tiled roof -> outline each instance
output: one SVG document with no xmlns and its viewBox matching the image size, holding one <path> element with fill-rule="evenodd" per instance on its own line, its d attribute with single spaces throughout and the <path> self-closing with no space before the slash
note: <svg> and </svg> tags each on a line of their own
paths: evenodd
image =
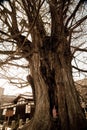
<svg viewBox="0 0 87 130">
<path fill-rule="evenodd" d="M 77 90 L 82 98 L 84 102 L 85 101 L 87 105 L 87 78 L 84 79 L 76 81 L 76 86 Z"/>
<path fill-rule="evenodd" d="M 14 96 L 2 95 L 0 99 L 0 103 L 3 104 L 7 103 L 11 103 L 13 100 L 14 98 L 15 100 L 16 96 Z"/>
</svg>

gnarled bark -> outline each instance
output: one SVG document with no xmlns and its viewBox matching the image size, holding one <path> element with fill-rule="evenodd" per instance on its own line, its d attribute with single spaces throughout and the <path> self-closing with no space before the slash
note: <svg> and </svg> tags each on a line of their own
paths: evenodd
<svg viewBox="0 0 87 130">
<path fill-rule="evenodd" d="M 24 126 L 23 130 L 39 130 L 37 129 L 44 130 L 69 130 L 84 130 L 87 128 L 86 123 L 85 116 L 82 111 L 77 94 L 73 79 L 72 77 L 71 60 L 72 57 L 69 55 L 71 55 L 70 50 L 68 50 L 68 54 L 65 53 L 67 52 L 64 46 L 62 47 L 61 48 L 61 43 L 58 49 L 53 49 L 55 48 L 55 44 L 51 43 L 50 45 L 50 37 L 46 37 L 45 41 L 43 41 L 44 45 L 40 48 L 40 52 L 33 53 L 32 57 L 30 61 L 30 68 L 32 76 L 34 81 L 35 89 L 36 105 L 34 117 L 32 119 L 29 125 L 25 126 Z M 58 118 L 56 119 L 53 118 L 52 111 L 54 106 L 57 106 Z M 56 42 L 54 41 L 52 40 L 52 42 Z M 81 125 L 78 124 L 80 123 Z M 48 46 L 47 44 L 48 42 Z"/>
</svg>

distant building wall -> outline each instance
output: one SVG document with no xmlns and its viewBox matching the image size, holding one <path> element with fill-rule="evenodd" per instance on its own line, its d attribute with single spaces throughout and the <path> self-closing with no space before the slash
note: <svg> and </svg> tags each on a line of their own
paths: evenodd
<svg viewBox="0 0 87 130">
<path fill-rule="evenodd" d="M 4 92 L 4 88 L 1 88 L 0 86 L 0 98 L 2 96 Z"/>
<path fill-rule="evenodd" d="M 2 99 L 4 91 L 4 90 L 5 89 L 0 87 L 0 106 L 2 103 Z"/>
</svg>

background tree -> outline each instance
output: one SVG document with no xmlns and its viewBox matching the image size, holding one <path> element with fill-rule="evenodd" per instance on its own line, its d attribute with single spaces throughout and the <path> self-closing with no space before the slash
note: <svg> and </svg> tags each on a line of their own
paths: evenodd
<svg viewBox="0 0 87 130">
<path fill-rule="evenodd" d="M 82 42 L 81 36 L 85 37 L 86 34 L 85 29 L 87 27 L 85 23 L 87 16 L 85 13 L 87 7 L 85 2 L 82 0 L 42 0 L 13 0 L 0 6 L 0 22 L 1 26 L 0 31 L 0 42 L 3 47 L 0 51 L 1 54 L 7 54 L 6 60 L 1 61 L 1 65 L 8 63 L 12 60 L 17 59 L 24 58 L 28 61 L 29 65 L 30 72 L 32 79 L 34 88 L 35 104 L 35 111 L 34 118 L 32 119 L 30 124 L 24 127 L 24 130 L 39 130 L 37 129 L 44 130 L 58 129 L 65 130 L 81 130 L 86 129 L 87 126 L 85 116 L 81 108 L 74 82 L 72 72 L 73 74 L 72 68 L 76 69 L 80 71 L 86 72 L 86 70 L 80 69 L 76 64 L 72 66 L 72 61 L 76 56 L 76 51 L 83 52 L 83 51 L 87 52 L 86 46 Z M 54 129 L 54 124 L 52 118 L 52 111 L 55 105 L 58 112 L 59 121 L 60 127 L 59 129 L 57 125 Z M 75 41 L 75 38 L 77 42 L 78 38 L 79 40 L 78 45 Z M 2 49 L 5 47 L 5 50 Z"/>
</svg>

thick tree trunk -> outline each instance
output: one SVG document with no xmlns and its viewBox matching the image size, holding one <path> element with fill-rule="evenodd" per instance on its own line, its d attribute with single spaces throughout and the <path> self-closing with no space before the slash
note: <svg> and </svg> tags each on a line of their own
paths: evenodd
<svg viewBox="0 0 87 130">
<path fill-rule="evenodd" d="M 64 55 L 64 56 L 60 54 L 59 53 L 55 59 L 55 71 L 56 69 L 55 77 L 57 88 L 58 105 L 58 112 L 60 120 L 61 126 L 61 130 L 82 130 L 87 128 L 87 126 L 86 122 L 85 117 L 82 111 L 79 100 L 77 96 L 77 94 L 74 83 L 72 76 L 71 64 L 69 58 Z"/>
<path fill-rule="evenodd" d="M 30 64 L 31 75 L 32 75 L 35 87 L 35 98 L 36 96 L 35 102 L 36 100 L 35 108 L 35 112 L 34 116 L 29 124 L 24 126 L 24 127 L 22 130 L 47 130 L 84 130 L 87 128 L 86 123 L 85 117 L 81 109 L 77 95 L 72 75 L 71 63 L 70 50 L 67 50 L 66 47 L 63 46 L 63 44 L 60 44 L 57 51 L 55 44 L 55 39 L 51 41 L 54 42 L 50 44 L 50 38 L 48 37 L 47 36 L 44 42 L 43 40 L 43 46 L 39 49 L 36 45 L 36 50 L 40 50 L 34 52 L 31 58 L 31 60 L 29 60 Z M 52 117 L 52 111 L 54 106 L 56 107 L 58 114 L 58 119 Z"/>
<path fill-rule="evenodd" d="M 22 130 L 47 130 L 85 130 L 86 126 L 86 123 L 84 114 L 82 112 L 77 95 L 72 75 L 71 63 L 70 50 L 67 50 L 66 52 L 66 47 L 64 47 L 61 43 L 60 46 L 59 45 L 58 50 L 54 48 L 56 47 L 54 43 L 55 43 L 55 39 L 51 41 L 54 42 L 50 44 L 50 37 L 46 37 L 45 41 L 43 41 L 43 45 L 40 49 L 39 51 L 35 51 L 32 56 L 30 60 L 29 58 L 30 66 L 30 68 L 31 74 L 33 78 L 35 88 L 35 111 L 34 116 L 29 124 L 24 126 L 24 127 Z M 50 120 L 54 118 L 52 117 L 52 112 L 54 106 L 56 107 L 57 105 L 58 119 L 59 120 L 54 119 L 55 120 Z"/>
<path fill-rule="evenodd" d="M 40 60 L 39 58 L 40 56 L 36 53 L 34 54 L 33 54 L 30 67 L 32 76 L 34 81 L 35 87 L 35 96 L 36 100 L 35 98 L 36 103 L 35 106 L 35 111 L 34 116 L 29 125 L 30 126 L 24 126 L 24 128 L 22 129 L 26 130 L 24 129 L 29 130 L 50 130 L 50 111 L 49 98 L 48 91 L 48 87 L 44 81 L 41 74 L 39 64 Z"/>
<path fill-rule="evenodd" d="M 85 117 L 82 112 L 81 108 L 79 104 L 78 98 L 76 96 L 76 90 L 73 88 L 75 87 L 70 76 L 67 71 L 63 69 L 62 71 L 61 69 L 61 74 L 62 76 L 61 81 L 56 81 L 58 82 L 57 86 L 58 102 L 58 109 L 59 115 L 61 122 L 61 129 L 64 130 L 74 130 L 72 129 L 76 130 L 79 130 L 83 128 L 85 123 Z M 80 122 L 81 126 L 79 124 Z"/>
</svg>

